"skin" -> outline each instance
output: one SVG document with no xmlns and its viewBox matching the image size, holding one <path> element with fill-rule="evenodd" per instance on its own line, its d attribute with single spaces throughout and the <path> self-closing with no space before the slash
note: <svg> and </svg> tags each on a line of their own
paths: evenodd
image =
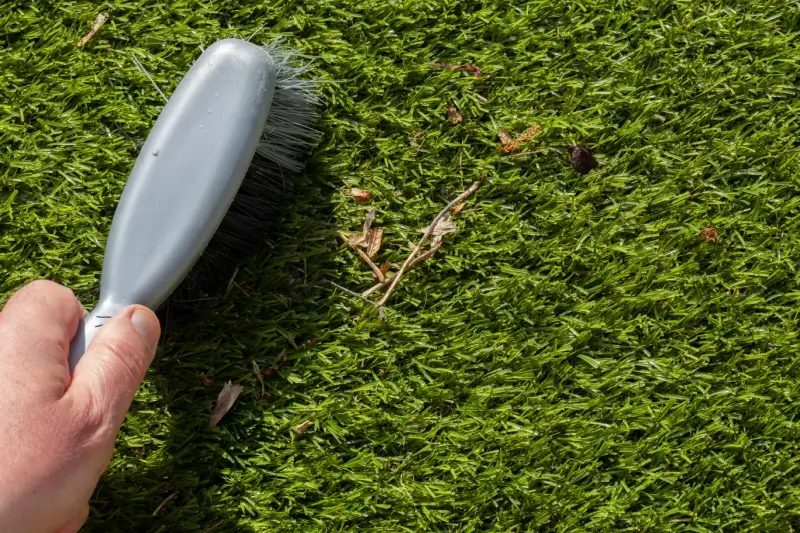
<svg viewBox="0 0 800 533">
<path fill-rule="evenodd" d="M 68 346 L 86 312 L 70 290 L 53 282 L 37 281 L 22 288 L 9 299 L 0 313 L 0 409 L 0 521 L 4 533 L 74 533 L 80 530 L 88 515 L 90 498 L 113 453 L 116 435 L 153 358 L 160 334 L 160 325 L 154 313 L 143 306 L 132 306 L 122 310 L 100 329 L 70 377 L 67 362 Z"/>
</svg>

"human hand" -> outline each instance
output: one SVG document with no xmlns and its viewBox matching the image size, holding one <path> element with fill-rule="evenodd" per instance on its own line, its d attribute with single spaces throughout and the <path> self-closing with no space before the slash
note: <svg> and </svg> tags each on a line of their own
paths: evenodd
<svg viewBox="0 0 800 533">
<path fill-rule="evenodd" d="M 160 334 L 160 325 L 153 312 L 142 306 L 128 307 L 109 320 L 98 332 L 70 377 L 67 360 L 69 345 L 86 311 L 69 289 L 52 282 L 36 281 L 24 287 L 9 299 L 0 314 L 0 477 L 0 529 L 6 533 L 74 533 L 80 529 L 88 516 L 90 498 L 113 453 L 116 436 L 140 384 L 153 358 Z"/>
</svg>

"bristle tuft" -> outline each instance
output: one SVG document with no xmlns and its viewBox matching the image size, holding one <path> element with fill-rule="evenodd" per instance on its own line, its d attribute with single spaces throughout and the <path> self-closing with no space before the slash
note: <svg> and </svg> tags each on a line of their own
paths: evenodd
<svg viewBox="0 0 800 533">
<path fill-rule="evenodd" d="M 250 167 L 237 195 L 221 225 L 202 256 L 170 301 L 184 303 L 181 307 L 206 293 L 214 291 L 229 281 L 236 267 L 264 244 L 273 225 L 280 216 L 292 192 L 293 175 L 303 170 L 306 155 L 318 142 L 320 133 L 313 128 L 319 117 L 318 110 L 320 100 L 315 91 L 319 81 L 304 77 L 312 70 L 310 65 L 296 65 L 299 54 L 293 50 L 282 47 L 278 41 L 263 47 L 273 60 L 277 69 L 276 86 L 265 128 Z"/>
</svg>

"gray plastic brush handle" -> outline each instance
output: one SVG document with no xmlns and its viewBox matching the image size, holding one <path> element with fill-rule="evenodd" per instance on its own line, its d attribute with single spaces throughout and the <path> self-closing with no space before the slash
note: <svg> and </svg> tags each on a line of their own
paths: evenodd
<svg viewBox="0 0 800 533">
<path fill-rule="evenodd" d="M 84 320 L 70 346 L 69 367 L 72 372 L 96 333 L 106 320 L 128 305 L 140 304 L 155 310 L 174 291 L 203 252 L 229 208 L 246 173 L 264 128 L 274 93 L 276 69 L 271 57 L 259 46 L 237 39 L 225 39 L 216 42 L 205 51 L 186 74 L 162 111 L 142 148 L 123 191 L 112 222 L 105 252 L 98 305 Z"/>
</svg>

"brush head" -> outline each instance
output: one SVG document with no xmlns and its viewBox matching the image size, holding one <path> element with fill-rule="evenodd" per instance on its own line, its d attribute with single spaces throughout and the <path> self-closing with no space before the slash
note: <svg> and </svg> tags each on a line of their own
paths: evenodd
<svg viewBox="0 0 800 533">
<path fill-rule="evenodd" d="M 237 268 L 264 245 L 271 230 L 275 228 L 293 192 L 294 177 L 304 169 L 304 159 L 319 140 L 320 133 L 313 128 L 319 117 L 318 109 L 320 101 L 316 93 L 317 81 L 306 76 L 312 70 L 308 64 L 299 64 L 299 55 L 294 51 L 275 42 L 263 47 L 275 64 L 277 75 L 274 94 L 265 127 L 254 156 L 240 188 L 226 215 L 203 254 L 178 288 L 161 308 L 172 314 L 179 309 L 191 309 L 197 301 L 205 295 L 217 293 L 229 283 Z"/>
</svg>

